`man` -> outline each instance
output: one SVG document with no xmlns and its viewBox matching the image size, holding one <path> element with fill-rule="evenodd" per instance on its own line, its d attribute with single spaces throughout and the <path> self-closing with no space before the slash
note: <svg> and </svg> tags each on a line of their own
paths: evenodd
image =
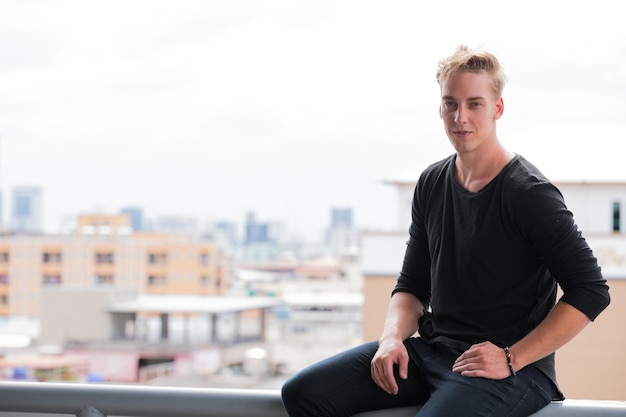
<svg viewBox="0 0 626 417">
<path fill-rule="evenodd" d="M 502 95 L 505 77 L 494 55 L 460 46 L 452 56 L 440 62 L 437 77 L 441 92 L 440 115 L 455 154 L 428 167 L 420 177 L 415 189 L 409 238 L 402 269 L 391 298 L 383 331 L 378 342 L 367 343 L 310 366 L 287 381 L 282 391 L 284 405 L 290 417 L 319 416 L 346 416 L 369 410 L 423 404 L 417 416 L 446 417 L 484 416 L 503 417 L 529 416 L 555 399 L 563 398 L 556 382 L 554 352 L 574 337 L 609 304 L 608 287 L 592 252 L 578 229 L 559 191 L 527 160 L 506 150 L 498 140 L 495 126 L 505 110 Z M 556 303 L 557 283 L 563 289 L 563 297 Z"/>
</svg>

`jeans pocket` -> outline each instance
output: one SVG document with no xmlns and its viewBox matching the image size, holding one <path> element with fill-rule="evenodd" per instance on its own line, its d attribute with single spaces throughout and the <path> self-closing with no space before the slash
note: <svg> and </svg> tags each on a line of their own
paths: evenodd
<svg viewBox="0 0 626 417">
<path fill-rule="evenodd" d="M 552 399 L 552 394 L 548 393 L 543 387 L 531 379 L 522 394 L 517 403 L 505 417 L 525 417 L 531 415 L 548 405 Z"/>
</svg>

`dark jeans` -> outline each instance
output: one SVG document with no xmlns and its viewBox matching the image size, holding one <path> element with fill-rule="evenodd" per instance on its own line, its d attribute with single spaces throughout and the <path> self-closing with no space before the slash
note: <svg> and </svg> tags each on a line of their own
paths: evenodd
<svg viewBox="0 0 626 417">
<path fill-rule="evenodd" d="M 555 393 L 555 386 L 544 374 L 531 366 L 524 368 L 514 376 L 501 380 L 465 377 L 451 371 L 453 362 L 460 353 L 437 345 L 431 345 L 418 338 L 410 338 L 405 343 L 410 357 L 408 379 L 404 380 L 397 378 L 400 392 L 396 395 L 387 394 L 372 381 L 370 374 L 370 362 L 378 347 L 377 342 L 368 343 L 341 353 L 310 366 L 290 378 L 282 387 L 283 403 L 290 417 L 347 417 L 360 412 L 397 407 L 424 404 L 416 416 L 423 417 L 468 417 L 472 416 L 511 417 L 527 417 L 550 403 Z"/>
</svg>

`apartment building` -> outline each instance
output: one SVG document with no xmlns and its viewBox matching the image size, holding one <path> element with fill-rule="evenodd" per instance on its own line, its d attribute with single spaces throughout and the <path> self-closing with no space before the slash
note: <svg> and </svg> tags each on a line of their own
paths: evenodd
<svg viewBox="0 0 626 417">
<path fill-rule="evenodd" d="M 27 234 L 16 234 L 0 236 L 0 316 L 18 316 L 35 317 L 39 315 L 41 288 L 95 288 L 111 286 L 121 289 L 133 290 L 140 294 L 168 294 L 223 295 L 227 289 L 227 261 L 221 249 L 213 242 L 195 239 L 185 235 L 133 232 L 128 214 L 115 215 L 87 215 L 79 217 L 75 230 L 68 233 L 55 235 Z"/>
</svg>

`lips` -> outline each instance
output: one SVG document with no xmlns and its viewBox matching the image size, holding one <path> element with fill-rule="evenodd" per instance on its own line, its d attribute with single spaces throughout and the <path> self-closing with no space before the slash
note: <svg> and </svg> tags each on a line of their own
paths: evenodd
<svg viewBox="0 0 626 417">
<path fill-rule="evenodd" d="M 462 130 L 454 130 L 453 133 L 458 137 L 464 137 L 468 136 L 471 132 L 472 131 Z"/>
</svg>

